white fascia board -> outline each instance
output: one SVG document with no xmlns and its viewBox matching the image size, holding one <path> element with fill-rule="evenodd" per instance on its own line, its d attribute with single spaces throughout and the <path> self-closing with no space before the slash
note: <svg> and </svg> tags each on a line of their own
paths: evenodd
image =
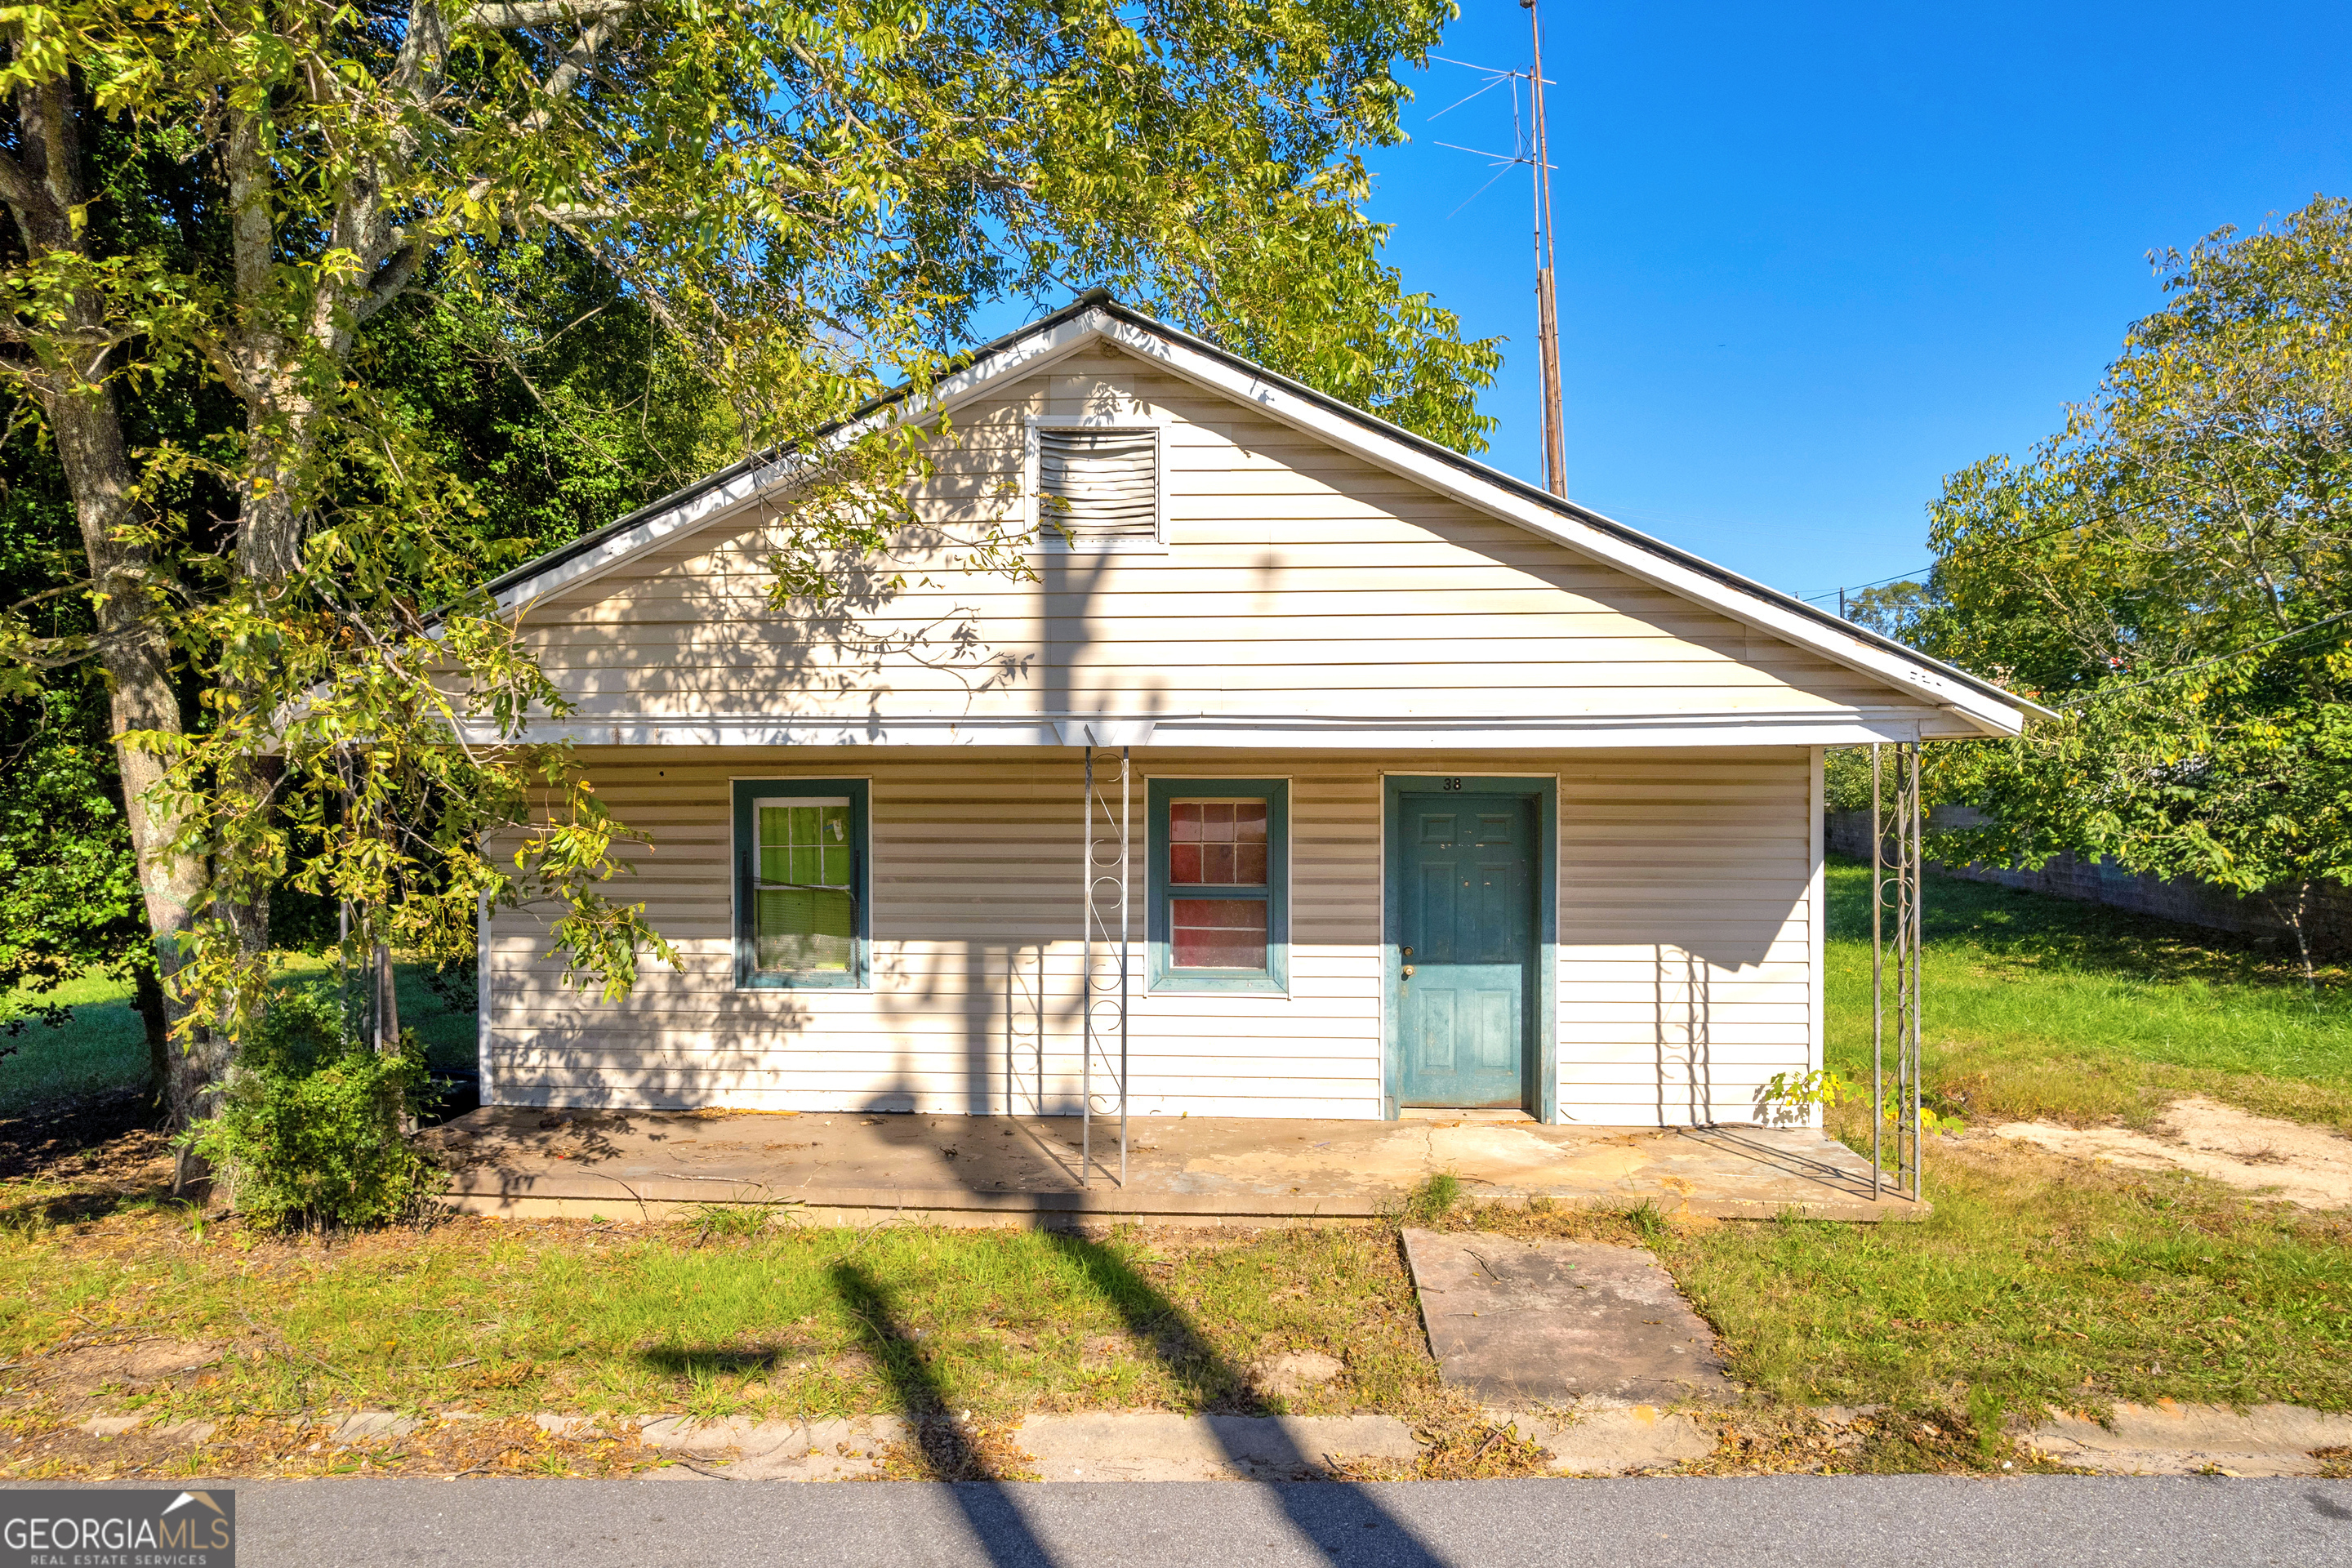
<svg viewBox="0 0 2352 1568">
<path fill-rule="evenodd" d="M 1065 747 L 1085 744 L 1208 748 L 1275 752 L 1317 749 L 1475 750 L 1761 746 L 1833 746 L 1973 736 L 1980 731 L 1950 712 L 1922 709 L 1831 710 L 1544 716 L 1493 715 L 1437 719 L 1193 712 L 1129 715 L 890 716 L 746 715 L 681 717 L 636 714 L 532 722 L 520 736 L 467 735 L 484 744 L 501 740 L 592 746 L 750 747 L 927 746 Z"/>
<path fill-rule="evenodd" d="M 1027 375 L 1103 335 L 1104 313 L 1095 309 L 1006 346 L 940 382 L 929 394 L 893 404 L 835 431 L 804 454 L 783 456 L 666 510 L 578 554 L 509 585 L 497 595 L 497 607 L 500 614 L 519 615 L 535 602 L 611 570 L 667 538 L 699 527 L 738 509 L 789 488 L 810 459 L 844 449 L 876 431 L 894 424 L 924 422 L 950 413 L 1010 378 Z"/>
<path fill-rule="evenodd" d="M 1962 715 L 1971 721 L 1969 735 L 2016 735 L 2037 706 L 2019 698 L 2004 702 L 1863 638 L 1845 637 L 1785 607 L 1747 594 L 1668 557 L 1538 504 L 1479 475 L 1435 458 L 1190 343 L 1129 323 L 1097 309 L 1078 321 L 1098 318 L 1094 329 L 1128 352 L 1150 358 L 1182 376 L 1416 482 L 1761 630 L 1918 695 L 1930 705 Z"/>
</svg>

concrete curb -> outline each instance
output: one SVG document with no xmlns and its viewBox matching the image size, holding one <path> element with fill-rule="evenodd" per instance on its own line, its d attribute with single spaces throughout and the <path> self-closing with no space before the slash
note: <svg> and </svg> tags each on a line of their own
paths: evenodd
<svg viewBox="0 0 2352 1568">
<path fill-rule="evenodd" d="M 2118 1405 L 2104 1425 L 2083 1413 L 2054 1411 L 2022 1437 L 2024 1443 L 2053 1462 L 2116 1474 L 2170 1475 L 2219 1472 L 2238 1476 L 2317 1476 L 2325 1467 L 2314 1455 L 2318 1450 L 2352 1448 L 2352 1417 L 2277 1404 L 2260 1405 L 2242 1413 L 2221 1406 L 2164 1401 L 2152 1405 Z"/>
<path fill-rule="evenodd" d="M 1719 1446 L 1717 1424 L 1685 1413 L 1663 1411 L 1650 1404 L 1583 1409 L 1552 1415 L 1496 1415 L 1497 1421 L 1507 1420 L 1516 1436 L 1540 1445 L 1553 1455 L 1551 1468 L 1557 1475 L 1611 1476 L 1675 1466 L 1711 1457 Z"/>
<path fill-rule="evenodd" d="M 1043 1479 L 1160 1481 L 1307 1479 L 1344 1477 L 1355 1464 L 1411 1465 L 1423 1450 L 1411 1426 L 1393 1416 L 1190 1416 L 1149 1411 L 1030 1415 L 1011 1434 Z M 2052 1411 L 2019 1437 L 2023 1448 L 2050 1462 L 2100 1474 L 2316 1477 L 2328 1468 L 2322 1451 L 2352 1451 L 2352 1417 L 2274 1403 L 2245 1411 L 2164 1401 L 2116 1406 L 2105 1424 L 2082 1412 Z M 541 1412 L 531 1419 L 551 1436 L 582 1439 L 626 1432 L 671 1458 L 653 1474 L 683 1479 L 829 1481 L 880 1478 L 892 1452 L 917 1438 L 915 1425 L 895 1415 L 761 1423 L 745 1416 L 703 1421 L 680 1414 L 618 1418 Z M 1491 1409 L 1487 1418 L 1550 1451 L 1553 1474 L 1601 1478 L 1674 1469 L 1714 1457 L 1738 1414 L 1676 1410 L 1598 1399 L 1530 1414 Z M 338 1446 L 399 1440 L 432 1420 L 481 1419 L 469 1414 L 421 1419 L 390 1411 L 359 1411 L 312 1418 Z M 194 1419 L 152 1425 L 139 1415 L 91 1415 L 77 1429 L 109 1441 L 134 1435 L 176 1447 L 201 1446 L 216 1433 L 216 1423 Z M 1883 1413 L 1831 1406 L 1809 1412 L 1845 1446 Z"/>
<path fill-rule="evenodd" d="M 1384 1415 L 1244 1417 L 1236 1416 L 1192 1417 L 1159 1412 L 1029 1415 L 1015 1431 L 1014 1442 L 1033 1458 L 1043 1479 L 1157 1481 L 1310 1479 L 1347 1475 L 1351 1461 L 1415 1461 L 1422 1448 L 1409 1425 Z"/>
</svg>

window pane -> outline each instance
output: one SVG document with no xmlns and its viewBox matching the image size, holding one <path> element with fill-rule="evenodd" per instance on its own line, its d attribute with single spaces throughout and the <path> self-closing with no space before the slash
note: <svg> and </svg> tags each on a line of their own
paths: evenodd
<svg viewBox="0 0 2352 1568">
<path fill-rule="evenodd" d="M 765 881 L 788 881 L 789 810 L 783 807 L 764 806 L 759 809 L 759 879 Z"/>
<path fill-rule="evenodd" d="M 758 879 L 762 882 L 846 888 L 852 884 L 852 846 L 850 842 L 850 808 L 846 803 L 772 804 L 758 807 Z"/>
<path fill-rule="evenodd" d="M 1267 804 L 1260 799 L 1174 801 L 1170 805 L 1170 881 L 1179 885 L 1264 887 L 1267 884 Z"/>
<path fill-rule="evenodd" d="M 1257 900 L 1178 899 L 1171 900 L 1171 965 L 1178 968 L 1208 968 L 1265 971 L 1267 954 L 1267 903 Z"/>
<path fill-rule="evenodd" d="M 854 910 L 850 894 L 839 891 L 792 889 L 760 890 L 756 896 L 754 963 L 762 972 L 846 972 L 853 955 Z"/>
</svg>

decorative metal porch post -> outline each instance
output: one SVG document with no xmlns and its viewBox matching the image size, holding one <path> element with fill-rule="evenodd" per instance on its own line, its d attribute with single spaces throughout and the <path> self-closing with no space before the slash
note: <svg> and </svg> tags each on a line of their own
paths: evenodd
<svg viewBox="0 0 2352 1568">
<path fill-rule="evenodd" d="M 1091 1184 L 1091 1126 L 1097 1097 L 1093 1086 L 1098 1053 L 1118 1120 L 1119 1158 L 1118 1183 L 1123 1188 L 1128 1177 L 1129 1117 L 1128 1093 L 1129 1058 L 1130 778 L 1130 748 L 1120 748 L 1118 768 L 1118 802 L 1115 819 L 1106 790 L 1097 789 L 1093 743 L 1085 747 L 1081 995 L 1082 1026 L 1081 1114 L 1081 1185 Z M 1116 1068 L 1110 1054 L 1116 1040 Z"/>
<path fill-rule="evenodd" d="M 1915 1203 L 1922 1197 L 1920 1106 L 1921 1077 L 1921 975 L 1924 811 L 1921 796 L 1919 741 L 1871 744 L 1872 780 L 1873 1105 L 1873 1196 L 1881 1196 L 1887 1122 L 1885 1045 L 1888 1022 L 1887 992 L 1890 978 L 1894 993 L 1894 1179 L 1898 1194 L 1908 1178 L 1908 1195 Z"/>
</svg>

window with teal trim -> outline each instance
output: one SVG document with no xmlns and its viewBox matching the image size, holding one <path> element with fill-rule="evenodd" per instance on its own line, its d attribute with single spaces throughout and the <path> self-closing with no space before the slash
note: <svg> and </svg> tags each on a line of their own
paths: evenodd
<svg viewBox="0 0 2352 1568">
<path fill-rule="evenodd" d="M 1286 783 L 1277 780 L 1154 780 L 1150 783 L 1150 933 L 1153 990 L 1286 990 L 1287 982 L 1287 851 Z"/>
<path fill-rule="evenodd" d="M 752 987 L 856 986 L 865 984 L 866 938 L 866 788 L 864 781 L 735 781 L 737 984 Z"/>
</svg>

